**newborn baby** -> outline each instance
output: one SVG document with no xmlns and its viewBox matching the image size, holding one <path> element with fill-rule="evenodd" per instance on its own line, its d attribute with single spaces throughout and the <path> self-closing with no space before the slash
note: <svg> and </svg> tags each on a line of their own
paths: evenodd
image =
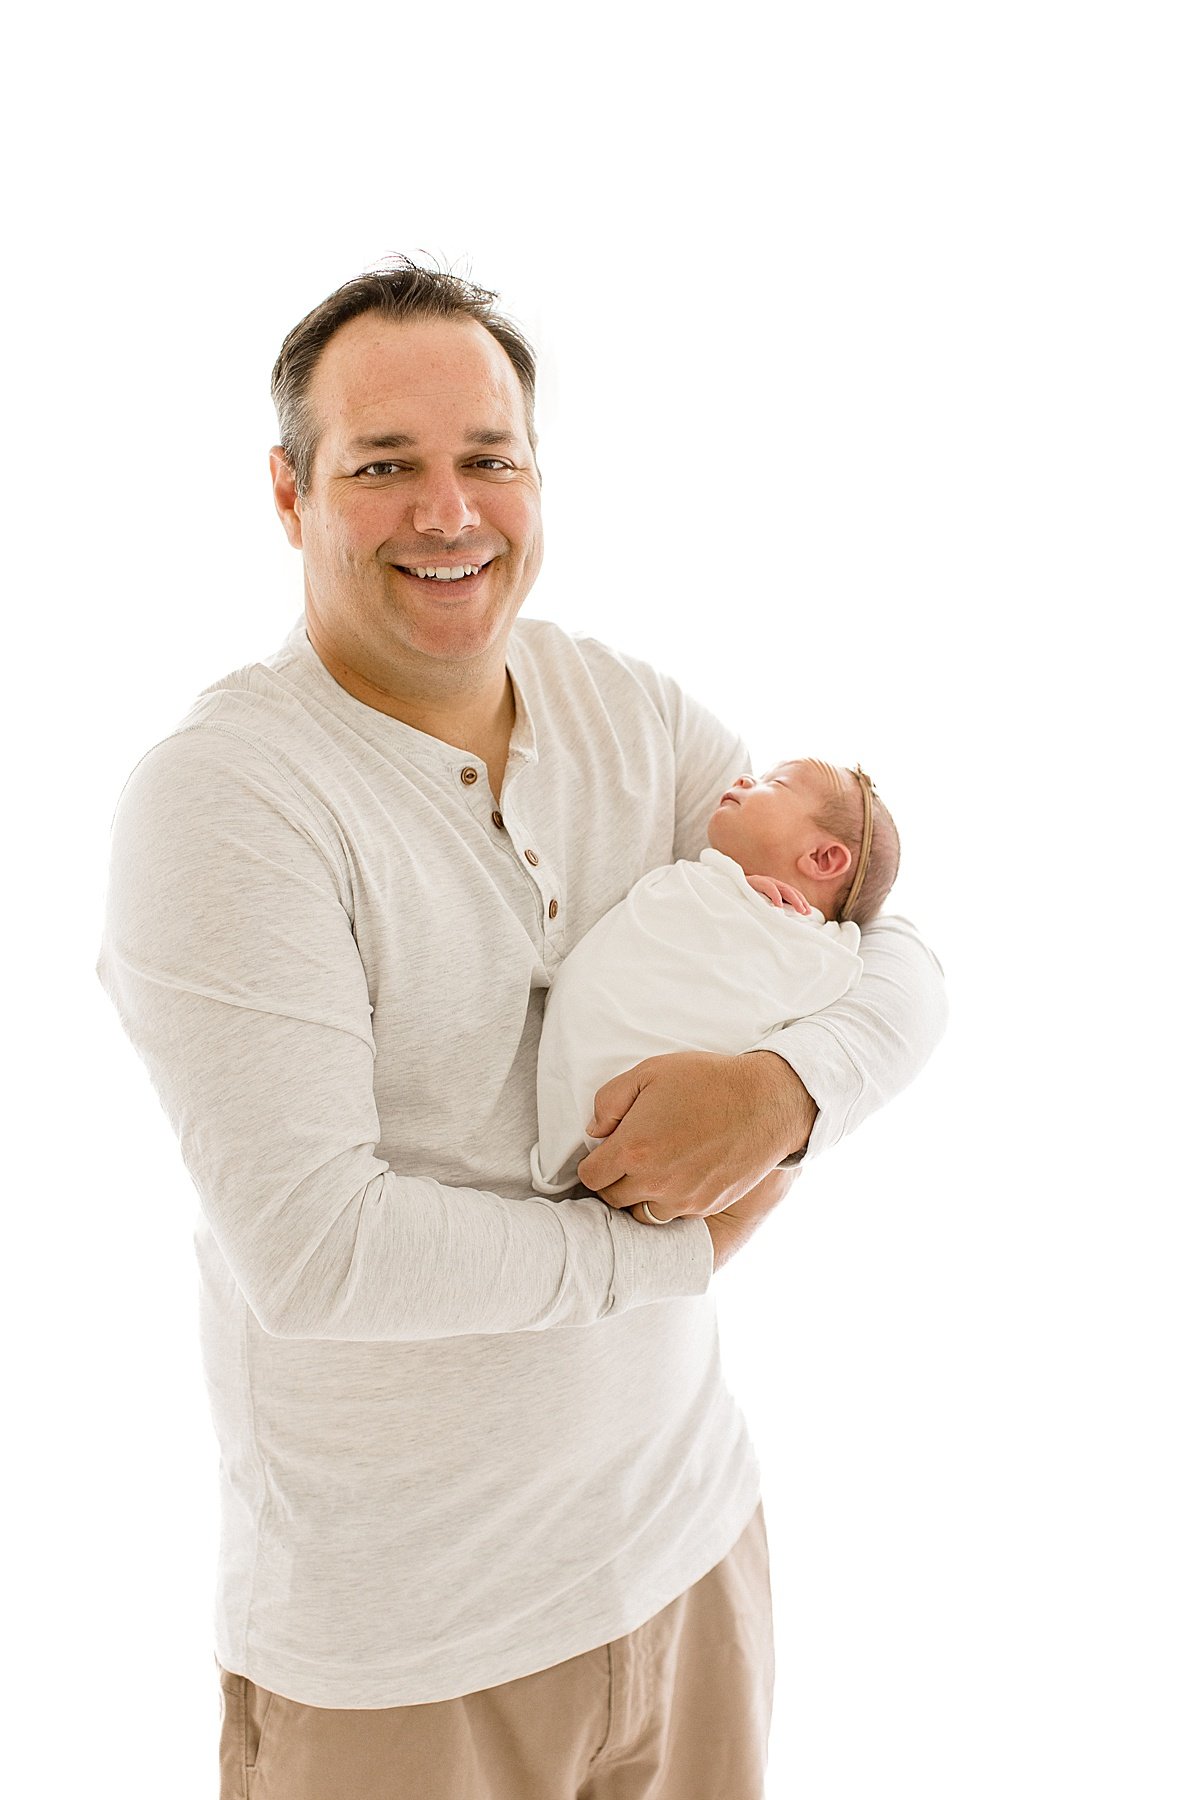
<svg viewBox="0 0 1200 1800">
<path fill-rule="evenodd" d="M 708 846 L 697 861 L 681 861 L 649 873 L 581 939 L 564 961 L 547 998 L 538 1065 L 538 1141 L 530 1156 L 535 1190 L 559 1196 L 575 1186 L 578 1160 L 600 1140 L 586 1136 L 598 1087 L 648 1057 L 684 1049 L 734 1054 L 757 1047 L 772 1031 L 832 1004 L 858 982 L 860 927 L 877 913 L 896 876 L 900 848 L 894 824 L 866 774 L 810 759 L 782 764 L 760 779 L 742 777 L 722 796 L 707 825 Z"/>
</svg>

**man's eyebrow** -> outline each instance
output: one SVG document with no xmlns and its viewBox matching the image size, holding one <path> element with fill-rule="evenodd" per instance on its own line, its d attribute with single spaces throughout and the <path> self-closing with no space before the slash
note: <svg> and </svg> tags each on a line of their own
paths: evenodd
<svg viewBox="0 0 1200 1800">
<path fill-rule="evenodd" d="M 418 440 L 409 434 L 401 433 L 389 433 L 353 439 L 349 448 L 355 452 L 413 449 L 418 447 Z M 495 447 L 511 445 L 515 441 L 514 434 L 508 431 L 492 429 L 480 429 L 464 433 L 464 441 L 468 444 L 479 447 Z"/>
<path fill-rule="evenodd" d="M 393 449 L 406 449 L 416 447 L 416 439 L 408 435 L 400 433 L 394 433 L 367 437 L 361 437 L 351 441 L 350 449 L 358 451 Z"/>
</svg>

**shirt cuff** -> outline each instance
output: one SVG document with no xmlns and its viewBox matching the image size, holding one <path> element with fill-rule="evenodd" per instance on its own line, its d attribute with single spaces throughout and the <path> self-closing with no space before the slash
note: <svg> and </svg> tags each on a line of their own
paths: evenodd
<svg viewBox="0 0 1200 1800">
<path fill-rule="evenodd" d="M 656 1300 L 696 1297 L 706 1292 L 713 1273 L 713 1240 L 702 1218 L 679 1219 L 664 1227 L 643 1223 L 620 1210 L 612 1210 L 609 1222 L 614 1251 L 614 1266 L 611 1313 L 619 1313 Z"/>
<path fill-rule="evenodd" d="M 787 1062 L 803 1083 L 819 1110 L 805 1155 L 805 1162 L 836 1144 L 846 1133 L 851 1112 L 864 1091 L 862 1077 L 838 1039 L 814 1018 L 797 1022 L 754 1046 L 753 1050 L 769 1050 Z"/>
</svg>

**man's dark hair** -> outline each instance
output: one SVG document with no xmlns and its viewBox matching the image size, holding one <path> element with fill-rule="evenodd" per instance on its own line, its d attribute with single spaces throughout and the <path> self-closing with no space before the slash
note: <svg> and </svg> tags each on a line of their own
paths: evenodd
<svg viewBox="0 0 1200 1800">
<path fill-rule="evenodd" d="M 526 423 L 531 445 L 537 444 L 533 427 L 536 366 L 535 351 L 517 327 L 493 308 L 498 295 L 447 271 L 420 266 L 407 257 L 397 257 L 339 287 L 295 326 L 285 339 L 272 372 L 271 391 L 279 420 L 280 444 L 294 472 L 298 496 L 303 497 L 310 484 L 318 433 L 306 402 L 315 367 L 326 345 L 340 328 L 358 316 L 374 312 L 388 319 L 468 318 L 484 326 L 506 352 L 520 382 L 525 401 Z"/>
</svg>

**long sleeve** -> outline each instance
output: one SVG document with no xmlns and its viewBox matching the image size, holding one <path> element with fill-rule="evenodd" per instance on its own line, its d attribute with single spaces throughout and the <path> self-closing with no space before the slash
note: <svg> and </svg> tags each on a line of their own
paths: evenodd
<svg viewBox="0 0 1200 1800">
<path fill-rule="evenodd" d="M 586 1324 L 653 1299 L 703 1292 L 712 1266 L 707 1230 L 652 1234 L 597 1201 L 563 1204 L 444 1184 L 420 1168 L 394 1169 L 380 1155 L 371 995 L 354 930 L 348 863 L 335 823 L 285 770 L 227 730 L 184 731 L 145 758 L 124 793 L 115 822 L 109 907 L 100 974 L 172 1120 L 213 1235 L 259 1324 L 274 1337 L 356 1340 L 418 1339 Z M 470 996 L 462 1018 L 440 1018 L 439 1033 L 459 1033 L 470 1058 Z M 459 999 L 447 980 L 443 1005 L 453 1016 Z"/>
<path fill-rule="evenodd" d="M 864 930 L 860 950 L 864 968 L 860 983 L 841 1001 L 762 1040 L 753 1048 L 775 1051 L 794 1068 L 819 1107 L 819 1116 L 809 1144 L 809 1157 L 830 1147 L 915 1079 L 943 1035 L 948 1005 L 940 966 L 907 919 L 883 915 Z"/>
</svg>

